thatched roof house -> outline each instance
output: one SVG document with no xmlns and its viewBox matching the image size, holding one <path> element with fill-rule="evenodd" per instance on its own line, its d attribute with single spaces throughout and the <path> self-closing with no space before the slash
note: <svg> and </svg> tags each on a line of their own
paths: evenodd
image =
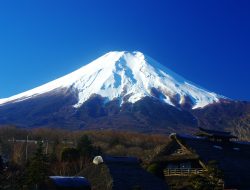
<svg viewBox="0 0 250 190">
<path fill-rule="evenodd" d="M 231 132 L 220 131 L 212 130 L 207 129 L 199 127 L 199 132 L 196 133 L 196 136 L 205 137 L 210 140 L 213 141 L 225 142 L 229 142 L 232 139 L 237 139 L 237 137 L 231 134 Z"/>
<path fill-rule="evenodd" d="M 234 189 L 250 189 L 250 143 L 241 142 L 235 141 L 231 141 L 231 139 L 236 137 L 227 132 L 223 132 L 201 129 L 198 135 L 200 136 L 188 136 L 173 134 L 171 136 L 172 142 L 161 151 L 152 161 L 156 163 L 160 163 L 163 168 L 165 172 L 165 176 L 187 176 L 193 174 L 202 173 L 203 170 L 206 170 L 206 167 L 209 161 L 218 161 L 218 168 L 223 171 L 224 177 L 224 187 Z"/>
<path fill-rule="evenodd" d="M 134 157 L 117 157 L 105 156 L 101 159 L 104 161 L 99 164 L 102 164 L 106 165 L 112 178 L 112 189 L 115 190 L 143 189 L 144 190 L 166 190 L 168 189 L 166 184 L 163 180 L 158 178 L 152 174 L 143 169 L 140 165 L 140 161 L 138 158 Z M 98 160 L 101 158 L 99 156 L 98 159 L 94 159 L 94 161 Z"/>
</svg>

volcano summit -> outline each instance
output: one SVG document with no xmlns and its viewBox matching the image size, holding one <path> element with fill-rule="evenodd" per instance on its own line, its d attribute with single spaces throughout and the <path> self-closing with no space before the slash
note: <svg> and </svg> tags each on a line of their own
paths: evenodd
<svg viewBox="0 0 250 190">
<path fill-rule="evenodd" d="M 65 76 L 29 91 L 17 95 L 6 99 L 0 99 L 0 105 L 23 101 L 56 90 L 65 89 L 72 89 L 77 92 L 78 102 L 73 106 L 78 108 L 94 94 L 102 96 L 106 102 L 111 101 L 115 99 L 119 99 L 121 104 L 127 102 L 134 103 L 145 97 L 152 97 L 173 106 L 181 106 L 188 102 L 193 109 L 200 108 L 212 103 L 218 102 L 221 96 L 198 87 L 170 70 L 149 57 L 140 52 L 110 52 L 77 70 Z"/>
</svg>

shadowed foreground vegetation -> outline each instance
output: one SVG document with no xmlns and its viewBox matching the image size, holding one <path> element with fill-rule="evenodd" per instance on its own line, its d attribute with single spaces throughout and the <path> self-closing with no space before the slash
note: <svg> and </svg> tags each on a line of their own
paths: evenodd
<svg viewBox="0 0 250 190">
<path fill-rule="evenodd" d="M 141 159 L 143 165 L 146 165 L 154 155 L 158 153 L 161 148 L 169 142 L 169 137 L 161 135 L 149 135 L 125 132 L 103 131 L 70 131 L 55 129 L 47 129 L 43 128 L 30 130 L 20 129 L 13 127 L 5 126 L 0 128 L 0 154 L 3 161 L 0 162 L 0 181 L 1 179 L 0 189 L 41 189 L 50 175 L 76 176 L 81 175 L 89 179 L 93 189 L 110 189 L 112 186 L 112 180 L 105 166 L 97 167 L 92 164 L 92 160 L 94 156 L 102 154 L 121 156 L 135 156 Z"/>
</svg>

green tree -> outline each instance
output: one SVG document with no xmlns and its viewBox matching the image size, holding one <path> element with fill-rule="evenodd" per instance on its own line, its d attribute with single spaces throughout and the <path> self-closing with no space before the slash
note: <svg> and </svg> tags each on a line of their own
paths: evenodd
<svg viewBox="0 0 250 190">
<path fill-rule="evenodd" d="M 4 173 L 3 172 L 4 166 L 3 160 L 0 154 L 0 174 Z"/>
<path fill-rule="evenodd" d="M 7 164 L 7 168 L 4 170 L 3 175 L 2 185 L 4 188 L 2 189 L 11 189 L 9 190 L 16 189 L 22 189 L 23 182 L 24 176 L 24 168 L 18 164 L 14 162 L 10 162 Z"/>
<path fill-rule="evenodd" d="M 91 139 L 86 135 L 84 135 L 81 137 L 80 138 L 77 144 L 77 148 L 79 151 L 81 156 L 85 157 L 89 157 L 92 156 L 92 155 L 94 151 L 94 147 L 93 147 Z"/>
<path fill-rule="evenodd" d="M 79 150 L 75 149 L 77 148 L 71 148 L 67 147 L 65 148 L 64 148 L 61 154 L 61 161 L 66 162 L 71 162 L 76 161 L 80 159 L 80 155 Z"/>
<path fill-rule="evenodd" d="M 158 163 L 154 163 L 152 164 L 147 167 L 147 171 L 159 177 L 163 177 L 162 170 L 162 169 Z"/>
<path fill-rule="evenodd" d="M 1 181 L 0 186 L 0 190 L 3 189 L 3 183 L 1 183 L 5 181 L 4 171 L 3 173 L 4 166 L 3 161 L 1 155 L 0 156 L 0 183 Z"/>
<path fill-rule="evenodd" d="M 49 162 L 51 163 L 55 163 L 59 160 L 57 158 L 56 149 L 57 143 L 54 143 L 52 149 L 52 151 L 49 155 Z"/>
<path fill-rule="evenodd" d="M 46 154 L 44 154 L 43 147 L 43 143 L 39 143 L 38 146 L 38 147 L 34 155 L 28 164 L 26 174 L 26 184 L 31 188 L 40 189 L 44 183 L 45 183 L 48 178 L 49 170 L 48 171 L 49 166 L 48 159 Z"/>
<path fill-rule="evenodd" d="M 193 190 L 214 190 L 214 186 L 211 183 L 208 177 L 203 175 L 194 175 L 188 180 L 190 181 L 190 185 Z"/>
<path fill-rule="evenodd" d="M 195 190 L 213 190 L 219 186 L 222 181 L 223 177 L 223 175 L 222 171 L 218 169 L 218 163 L 215 161 L 210 161 L 207 166 L 207 170 L 202 174 L 196 175 L 191 176 L 189 180 L 191 187 Z"/>
</svg>

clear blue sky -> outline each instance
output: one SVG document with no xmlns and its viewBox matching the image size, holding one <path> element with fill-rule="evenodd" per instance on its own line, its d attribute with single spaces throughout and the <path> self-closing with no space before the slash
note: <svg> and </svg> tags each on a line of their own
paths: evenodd
<svg viewBox="0 0 250 190">
<path fill-rule="evenodd" d="M 209 0 L 205 1 L 181 0 L 176 1 L 170 0 L 67 0 L 24 0 L 20 1 L 7 0 L 0 2 L 0 99 L 32 88 L 64 75 L 82 66 L 92 60 L 109 51 L 116 50 L 139 50 L 152 57 L 187 79 L 207 89 L 234 99 L 245 100 L 250 100 L 250 1 L 244 0 L 239 1 L 235 0 Z"/>
</svg>

